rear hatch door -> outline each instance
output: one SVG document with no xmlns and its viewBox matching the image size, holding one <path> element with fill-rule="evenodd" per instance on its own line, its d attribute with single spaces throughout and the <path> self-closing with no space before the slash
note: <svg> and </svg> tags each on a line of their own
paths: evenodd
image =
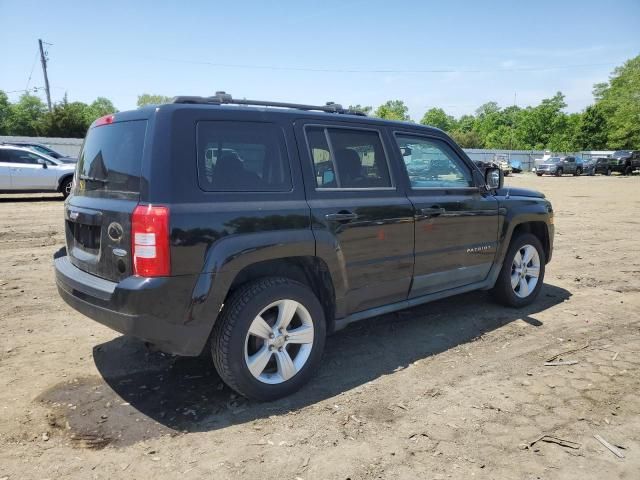
<svg viewBox="0 0 640 480">
<path fill-rule="evenodd" d="M 67 250 L 71 263 L 84 271 L 102 278 L 117 282 L 130 275 L 132 271 L 131 246 L 131 214 L 139 202 L 142 182 L 142 162 L 148 121 L 144 119 L 137 120 L 117 121 L 117 115 L 97 120 L 88 132 L 78 159 L 73 190 L 65 205 L 65 227 Z"/>
</svg>

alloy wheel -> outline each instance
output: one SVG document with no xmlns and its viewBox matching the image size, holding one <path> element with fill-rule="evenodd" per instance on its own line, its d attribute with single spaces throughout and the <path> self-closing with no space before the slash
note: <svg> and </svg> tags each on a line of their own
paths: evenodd
<svg viewBox="0 0 640 480">
<path fill-rule="evenodd" d="M 270 304 L 265 308 L 253 319 L 245 340 L 245 363 L 254 378 L 264 383 L 271 384 L 280 384 L 292 378 L 304 367 L 312 351 L 314 338 L 314 326 L 312 318 L 307 309 L 299 302 L 289 299 L 283 299 Z"/>
<path fill-rule="evenodd" d="M 517 251 L 512 262 L 511 275 L 511 286 L 515 294 L 520 298 L 526 298 L 535 290 L 540 273 L 540 257 L 536 248 L 531 245 L 526 244 Z"/>
</svg>

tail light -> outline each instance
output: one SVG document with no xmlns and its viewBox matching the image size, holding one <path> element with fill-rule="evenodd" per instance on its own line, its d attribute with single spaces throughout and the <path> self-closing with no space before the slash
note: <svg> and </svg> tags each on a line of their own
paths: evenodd
<svg viewBox="0 0 640 480">
<path fill-rule="evenodd" d="M 115 115 L 111 114 L 100 117 L 93 122 L 93 127 L 96 127 L 104 125 L 109 125 L 113 123 L 115 119 Z"/>
<path fill-rule="evenodd" d="M 149 277 L 170 276 L 169 223 L 169 208 L 162 206 L 138 205 L 132 215 L 132 241 L 133 273 L 140 276 Z"/>
</svg>

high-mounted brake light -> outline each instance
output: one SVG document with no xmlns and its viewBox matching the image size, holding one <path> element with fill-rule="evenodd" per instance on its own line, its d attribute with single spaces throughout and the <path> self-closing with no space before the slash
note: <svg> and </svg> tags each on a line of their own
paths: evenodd
<svg viewBox="0 0 640 480">
<path fill-rule="evenodd" d="M 139 205 L 133 210 L 131 229 L 133 265 L 133 273 L 140 276 L 149 277 L 170 276 L 169 223 L 169 209 L 163 206 Z"/>
<path fill-rule="evenodd" d="M 115 119 L 115 115 L 111 114 L 110 115 L 106 115 L 95 120 L 93 126 L 96 127 L 104 125 L 109 125 L 113 123 Z"/>
</svg>

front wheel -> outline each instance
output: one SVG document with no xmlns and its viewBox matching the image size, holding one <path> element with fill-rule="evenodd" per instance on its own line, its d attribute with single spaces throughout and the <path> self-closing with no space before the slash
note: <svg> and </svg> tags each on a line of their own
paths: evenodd
<svg viewBox="0 0 640 480">
<path fill-rule="evenodd" d="M 633 170 L 632 167 L 628 166 L 625 168 L 624 175 L 628 176 L 632 175 Z"/>
<path fill-rule="evenodd" d="M 578 176 L 582 175 L 583 172 L 581 168 L 577 168 L 575 173 L 574 176 Z"/>
<path fill-rule="evenodd" d="M 491 292 L 495 299 L 504 305 L 519 308 L 530 304 L 535 300 L 543 284 L 546 260 L 544 250 L 540 241 L 536 236 L 530 233 L 525 233 L 517 236 L 512 241 L 503 263 L 502 269 Z"/>
<path fill-rule="evenodd" d="M 309 380 L 320 363 L 325 341 L 326 331 L 324 312 L 318 299 L 308 287 L 290 279 L 278 277 L 266 277 L 240 287 L 226 302 L 212 333 L 211 347 L 214 364 L 223 381 L 230 387 L 245 397 L 260 401 L 268 401 L 292 394 L 300 388 Z"/>
<path fill-rule="evenodd" d="M 557 175 L 558 177 L 563 175 L 563 170 L 560 168 L 558 168 L 555 173 L 556 177 Z"/>
<path fill-rule="evenodd" d="M 606 175 L 609 176 L 611 176 L 612 172 L 612 169 L 610 168 L 609 167 L 606 171 Z"/>
<path fill-rule="evenodd" d="M 61 192 L 65 200 L 71 193 L 72 189 L 73 179 L 69 178 L 62 183 L 61 188 Z"/>
</svg>

